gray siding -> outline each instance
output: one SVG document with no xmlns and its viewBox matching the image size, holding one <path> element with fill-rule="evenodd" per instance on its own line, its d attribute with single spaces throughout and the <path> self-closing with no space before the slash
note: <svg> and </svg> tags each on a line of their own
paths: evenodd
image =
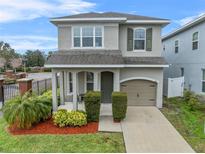
<svg viewBox="0 0 205 154">
<path fill-rule="evenodd" d="M 122 25 L 110 23 L 100 24 L 93 24 L 91 23 L 86 25 L 97 25 L 104 26 L 104 49 L 111 50 L 121 50 L 123 55 L 123 56 L 132 57 L 138 56 L 139 57 L 152 57 L 152 56 L 156 57 L 161 56 L 162 45 L 161 44 L 161 26 L 151 25 L 150 26 L 144 25 Z M 127 51 L 127 28 L 130 27 L 134 27 L 132 28 L 141 27 L 152 27 L 153 29 L 152 49 L 152 51 L 139 52 Z M 59 50 L 68 50 L 72 48 L 72 26 L 80 26 L 83 24 L 66 24 L 68 25 L 60 25 L 58 28 L 58 42 Z"/>
<path fill-rule="evenodd" d="M 118 39 L 119 33 L 119 28 L 118 24 L 111 24 L 107 23 L 103 24 L 95 24 L 89 23 L 91 24 L 75 24 L 59 25 L 58 28 L 58 46 L 59 50 L 68 50 L 72 48 L 72 26 L 79 26 L 92 25 L 96 25 L 103 26 L 104 28 L 104 49 L 113 50 L 118 50 L 119 48 L 119 43 Z"/>
<path fill-rule="evenodd" d="M 68 26 L 64 27 L 59 27 L 58 30 L 58 49 L 61 50 L 67 50 L 71 48 L 72 46 L 72 40 L 71 36 L 72 38 L 71 26 Z"/>
<path fill-rule="evenodd" d="M 197 93 L 201 93 L 202 91 L 202 81 L 201 83 L 202 77 L 202 71 L 205 67 L 205 22 L 204 22 L 183 32 L 168 39 L 164 41 L 163 42 L 163 46 L 165 46 L 165 51 L 161 52 L 167 61 L 170 65 L 170 67 L 166 69 L 165 70 L 165 78 L 172 77 L 177 77 L 181 76 L 181 70 L 182 66 L 184 68 L 185 78 L 185 88 L 189 89 Z M 197 31 L 199 32 L 199 46 L 198 50 L 192 50 L 192 34 Z M 174 48 L 174 42 L 175 40 L 179 40 L 179 51 L 176 55 L 175 53 Z"/>
</svg>

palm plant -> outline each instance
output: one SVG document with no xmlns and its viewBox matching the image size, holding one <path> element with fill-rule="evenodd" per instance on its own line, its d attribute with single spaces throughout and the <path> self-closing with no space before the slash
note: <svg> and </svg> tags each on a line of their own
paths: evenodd
<svg viewBox="0 0 205 154">
<path fill-rule="evenodd" d="M 51 107 L 45 99 L 41 99 L 37 96 L 29 94 L 31 93 L 26 93 L 23 97 L 19 96 L 6 102 L 3 108 L 3 116 L 10 126 L 13 126 L 19 128 L 29 128 L 33 125 L 32 124 L 39 122 L 40 120 L 44 120 L 48 118 L 51 114 Z"/>
</svg>

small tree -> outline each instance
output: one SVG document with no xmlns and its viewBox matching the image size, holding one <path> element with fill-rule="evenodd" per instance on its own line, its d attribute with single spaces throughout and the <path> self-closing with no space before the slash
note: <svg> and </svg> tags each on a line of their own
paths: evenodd
<svg viewBox="0 0 205 154">
<path fill-rule="evenodd" d="M 16 72 L 16 68 L 20 67 L 22 64 L 22 59 L 20 58 L 13 58 L 15 59 L 11 59 L 10 63 L 13 69 L 14 67 L 15 70 L 15 74 Z"/>
<path fill-rule="evenodd" d="M 0 71 L 1 73 L 1 69 L 4 68 L 4 67 L 6 63 L 6 62 L 5 58 L 0 57 Z"/>
</svg>

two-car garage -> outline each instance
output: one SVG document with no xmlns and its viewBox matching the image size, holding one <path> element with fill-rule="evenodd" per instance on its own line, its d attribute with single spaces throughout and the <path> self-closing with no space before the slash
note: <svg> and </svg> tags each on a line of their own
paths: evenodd
<svg viewBox="0 0 205 154">
<path fill-rule="evenodd" d="M 128 105 L 131 106 L 155 106 L 156 104 L 156 98 L 157 88 L 157 84 L 158 83 L 147 80 L 131 80 L 123 82 L 122 81 L 120 88 L 122 92 L 126 92 L 128 97 Z"/>
</svg>

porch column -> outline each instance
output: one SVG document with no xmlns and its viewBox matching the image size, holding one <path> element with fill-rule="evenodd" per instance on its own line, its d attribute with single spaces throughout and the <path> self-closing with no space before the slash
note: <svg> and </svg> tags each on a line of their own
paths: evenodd
<svg viewBox="0 0 205 154">
<path fill-rule="evenodd" d="M 73 110 L 77 110 L 77 72 L 72 72 L 73 88 Z"/>
<path fill-rule="evenodd" d="M 114 72 L 114 83 L 113 81 L 114 86 L 112 87 L 114 87 L 114 91 L 120 91 L 120 72 L 121 71 L 117 70 Z"/>
<path fill-rule="evenodd" d="M 65 104 L 65 100 L 64 89 L 64 73 L 62 70 L 60 73 L 60 104 L 63 105 Z"/>
<path fill-rule="evenodd" d="M 57 111 L 58 106 L 57 91 L 57 73 L 56 72 L 52 72 L 52 105 L 53 111 Z"/>
<path fill-rule="evenodd" d="M 94 91 L 99 91 L 98 80 L 99 72 L 94 72 Z"/>
</svg>

